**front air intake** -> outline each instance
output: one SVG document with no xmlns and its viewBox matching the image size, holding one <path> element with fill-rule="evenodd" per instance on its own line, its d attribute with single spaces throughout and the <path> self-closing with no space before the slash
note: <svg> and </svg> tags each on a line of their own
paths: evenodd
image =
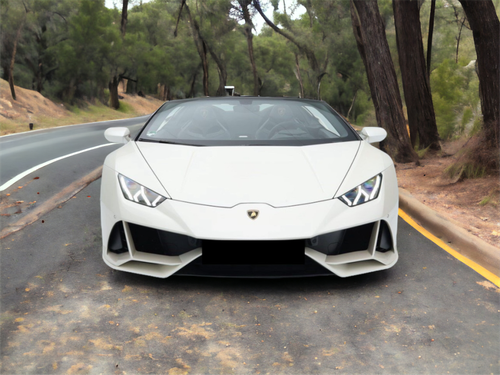
<svg viewBox="0 0 500 375">
<path fill-rule="evenodd" d="M 155 229 L 130 223 L 128 223 L 136 251 L 161 255 L 173 256 L 177 256 L 200 247 L 202 242 L 189 236 Z"/>
<path fill-rule="evenodd" d="M 115 224 L 110 234 L 108 245 L 108 251 L 116 254 L 120 254 L 128 252 L 128 247 L 122 221 L 115 223 Z"/>
</svg>

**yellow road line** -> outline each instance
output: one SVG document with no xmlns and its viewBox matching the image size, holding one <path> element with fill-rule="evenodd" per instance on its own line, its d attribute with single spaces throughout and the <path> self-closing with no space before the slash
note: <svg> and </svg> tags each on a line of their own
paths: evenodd
<svg viewBox="0 0 500 375">
<path fill-rule="evenodd" d="M 443 241 L 435 236 L 415 222 L 410 216 L 406 214 L 403 210 L 399 209 L 399 216 L 424 236 L 446 251 L 451 255 L 474 270 L 478 273 L 497 286 L 500 287 L 500 278 L 488 270 L 469 259 L 459 253 L 448 245 Z"/>
</svg>

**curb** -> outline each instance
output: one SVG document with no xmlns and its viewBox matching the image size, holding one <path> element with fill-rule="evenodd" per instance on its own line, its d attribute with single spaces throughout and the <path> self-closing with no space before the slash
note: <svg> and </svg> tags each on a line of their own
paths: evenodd
<svg viewBox="0 0 500 375">
<path fill-rule="evenodd" d="M 0 240 L 14 233 L 35 222 L 43 216 L 62 204 L 66 202 L 77 194 L 92 182 L 100 178 L 102 174 L 102 166 L 100 166 L 95 169 L 85 176 L 74 182 L 62 190 L 54 196 L 36 208 L 13 224 L 8 225 L 0 231 Z"/>
<path fill-rule="evenodd" d="M 403 188 L 399 188 L 399 207 L 423 227 L 433 234 L 437 237 L 450 244 L 460 254 L 483 267 L 495 275 L 500 276 L 500 249 L 490 244 L 471 234 L 464 229 L 456 225 L 419 201 L 409 192 Z"/>
</svg>

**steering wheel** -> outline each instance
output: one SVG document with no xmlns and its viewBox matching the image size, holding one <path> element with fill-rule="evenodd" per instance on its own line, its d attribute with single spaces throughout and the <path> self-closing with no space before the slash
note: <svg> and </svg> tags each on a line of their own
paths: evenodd
<svg viewBox="0 0 500 375">
<path fill-rule="evenodd" d="M 302 129 L 302 128 L 296 121 L 292 120 L 288 120 L 286 121 L 280 122 L 270 129 L 268 137 L 271 139 L 280 131 L 290 129 L 288 130 L 297 129 Z"/>
</svg>

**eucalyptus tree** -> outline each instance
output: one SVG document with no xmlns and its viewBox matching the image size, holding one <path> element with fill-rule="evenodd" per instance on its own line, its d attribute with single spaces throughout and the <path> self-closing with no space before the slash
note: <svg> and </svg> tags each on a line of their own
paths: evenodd
<svg viewBox="0 0 500 375">
<path fill-rule="evenodd" d="M 194 96 L 198 90 L 196 84 L 196 80 L 200 67 L 197 59 L 195 46 L 193 44 L 188 23 L 180 23 L 177 28 L 177 37 L 174 37 L 179 6 L 179 2 L 170 0 L 161 0 L 142 4 L 142 6 L 134 6 L 128 11 L 127 33 L 124 39 L 125 48 L 124 52 L 127 56 L 128 62 L 126 66 L 127 71 L 123 78 L 128 78 L 127 92 L 135 92 L 158 93 L 160 99 L 165 100 Z"/>
<path fill-rule="evenodd" d="M 414 148 L 418 137 L 419 147 L 423 149 L 440 150 L 439 136 L 436 121 L 429 80 L 426 70 L 426 64 L 424 55 L 419 12 L 419 0 L 393 0 L 393 4 L 398 50 L 404 93 L 408 116 L 411 143 Z"/>
<path fill-rule="evenodd" d="M 19 57 L 16 61 L 16 67 L 23 72 L 23 79 L 17 85 L 27 86 L 39 92 L 43 91 L 45 83 L 49 80 L 58 66 L 56 56 L 50 52 L 50 48 L 66 38 L 67 38 L 68 25 L 67 20 L 70 15 L 75 12 L 75 0 L 67 0 L 63 2 L 55 0 L 31 0 L 24 3 L 28 11 L 26 15 L 26 19 L 23 30 L 23 35 L 18 49 Z M 8 33 L 2 34 L 2 36 L 8 36 Z"/>
<path fill-rule="evenodd" d="M 460 0 L 472 30 L 477 56 L 477 69 L 480 83 L 479 88 L 483 118 L 483 126 L 479 141 L 473 151 L 472 159 L 477 161 L 486 168 L 498 171 L 499 167 L 500 131 L 500 92 L 499 88 L 500 74 L 500 23 L 493 2 L 489 0 L 478 1 Z"/>
<path fill-rule="evenodd" d="M 258 70 L 258 75 L 260 79 L 259 86 L 261 96 L 299 96 L 299 81 L 295 79 L 294 70 L 294 50 L 290 46 L 290 42 L 285 39 L 274 32 L 271 28 L 264 26 L 261 32 L 255 40 L 255 54 Z"/>
<path fill-rule="evenodd" d="M 263 11 L 260 0 L 253 0 L 253 5 L 269 27 L 292 43 L 297 48 L 298 54 L 306 56 L 311 72 L 311 80 L 312 85 L 317 91 L 315 96 L 319 98 L 319 85 L 326 72 L 326 67 L 328 64 L 328 54 L 324 52 L 324 47 L 321 52 L 320 52 L 314 48 L 315 43 L 314 42 L 314 36 L 310 36 L 315 33 L 314 25 L 311 21 L 309 29 L 307 31 L 302 28 L 299 30 L 295 30 L 289 17 L 284 12 L 279 20 L 286 28 L 281 28 L 268 18 Z M 299 73 L 296 77 L 301 80 L 300 84 L 302 88 L 304 84 Z M 321 62 L 316 54 L 320 53 L 323 58 Z M 273 5 L 276 10 L 278 3 L 276 0 Z M 311 1 L 307 1 L 308 5 L 311 5 Z M 313 11 L 312 6 L 309 10 Z M 275 15 L 279 15 L 275 11 Z"/>
<path fill-rule="evenodd" d="M 232 2 L 232 9 L 229 14 L 238 21 L 244 21 L 244 25 L 241 28 L 246 39 L 249 60 L 253 78 L 253 96 L 259 96 L 260 86 L 258 73 L 255 58 L 253 38 L 253 30 L 255 27 L 252 20 L 255 13 L 255 10 L 252 5 L 252 0 L 236 0 Z"/>
<path fill-rule="evenodd" d="M 56 95 L 65 101 L 73 102 L 74 98 L 84 95 L 96 96 L 102 94 L 104 83 L 108 81 L 108 76 L 103 68 L 107 66 L 109 59 L 108 55 L 113 52 L 116 54 L 120 44 L 119 30 L 111 24 L 113 19 L 110 9 L 104 8 L 104 4 L 98 1 L 86 0 L 81 0 L 76 12 L 69 17 L 68 21 L 69 27 L 68 38 L 50 48 L 51 52 L 56 54 L 59 66 L 55 73 L 55 79 L 58 83 Z"/>
<path fill-rule="evenodd" d="M 412 146 L 407 132 L 397 78 L 386 36 L 383 20 L 380 14 L 376 0 L 351 0 L 353 28 L 361 55 L 365 65 L 369 84 L 376 111 L 377 123 L 387 130 L 388 137 L 380 146 L 391 155 L 396 162 L 418 162 L 418 156 Z"/>
<path fill-rule="evenodd" d="M 14 70 L 18 46 L 22 40 L 23 34 L 28 12 L 29 12 L 28 4 L 24 1 L 16 2 L 7 1 L 3 0 L 0 4 L 1 11 L 0 15 L 2 20 L 1 25 L 2 51 L 2 66 L 4 74 L 4 79 L 8 80 L 11 93 L 12 99 L 16 101 L 16 96 L 14 84 Z"/>
<path fill-rule="evenodd" d="M 227 72 L 225 54 L 224 38 L 226 34 L 234 30 L 236 26 L 236 21 L 230 15 L 232 5 L 230 0 L 195 0 L 192 2 L 186 0 L 182 0 L 179 12 L 178 19 L 179 20 L 183 11 L 187 14 L 187 22 L 190 24 L 194 41 L 200 57 L 203 69 L 203 86 L 205 95 L 209 95 L 208 78 L 208 54 L 216 64 L 219 77 L 219 84 L 215 94 L 217 96 L 221 96 L 225 95 L 225 87 L 227 79 Z"/>
</svg>

